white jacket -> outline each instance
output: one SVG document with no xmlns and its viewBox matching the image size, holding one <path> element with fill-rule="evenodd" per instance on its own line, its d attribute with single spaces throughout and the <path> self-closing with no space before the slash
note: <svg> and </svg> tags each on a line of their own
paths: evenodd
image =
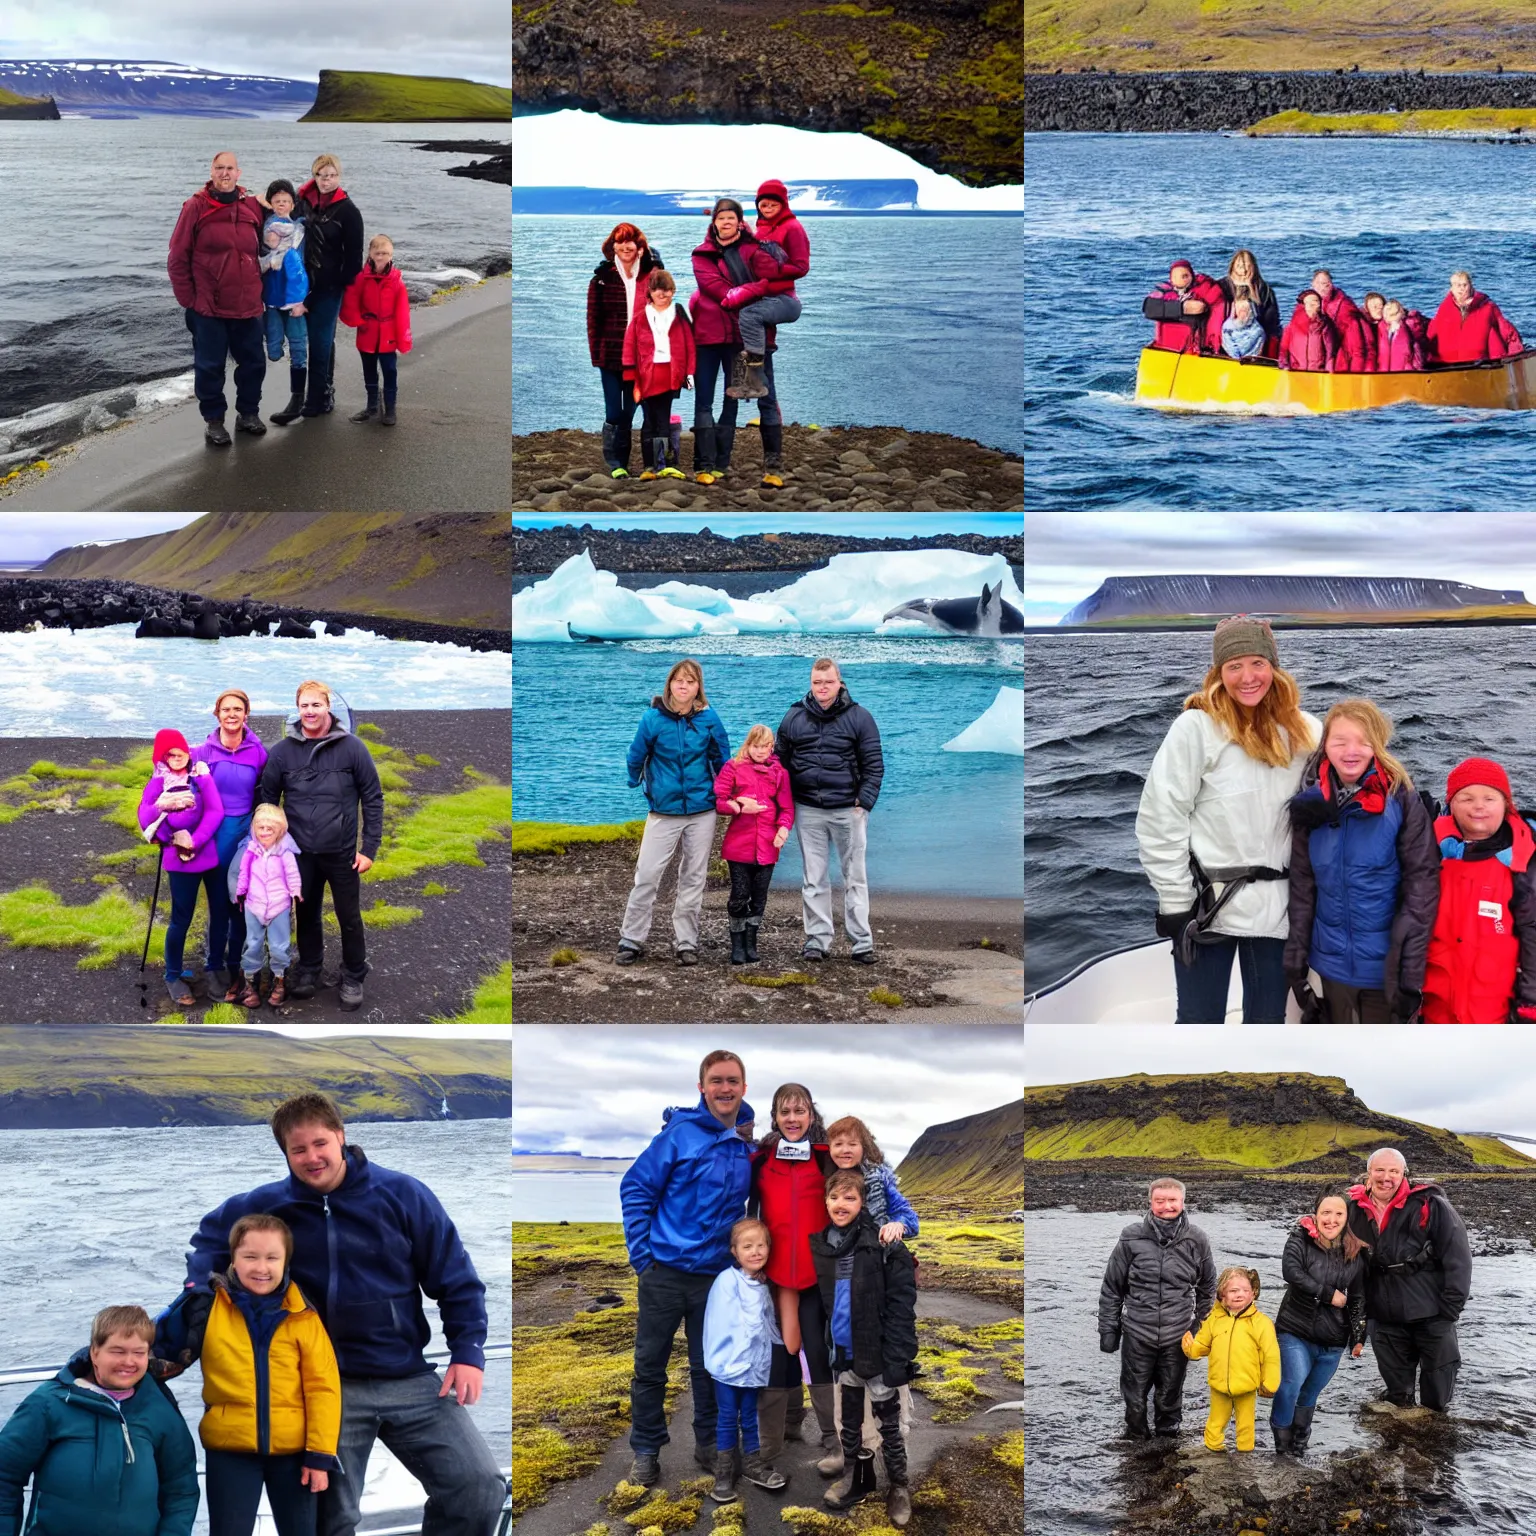
<svg viewBox="0 0 1536 1536">
<path fill-rule="evenodd" d="M 712 1379 L 737 1387 L 767 1387 L 772 1345 L 782 1344 L 770 1287 L 766 1280 L 752 1280 L 734 1263 L 714 1280 L 707 1300 L 703 1332 L 705 1366 Z"/>
<path fill-rule="evenodd" d="M 1297 743 L 1289 766 L 1276 768 L 1249 757 L 1205 710 L 1187 709 L 1178 716 L 1152 762 L 1143 790 L 1136 823 L 1140 860 L 1157 893 L 1160 913 L 1177 913 L 1195 906 L 1195 885 L 1188 865 L 1191 851 L 1206 869 L 1248 865 L 1288 868 L 1292 838 L 1286 802 L 1297 792 L 1312 744 Z M 1229 936 L 1283 938 L 1288 936 L 1288 880 L 1252 882 L 1236 894 L 1213 923 L 1212 930 Z M 1321 723 L 1315 716 L 1303 713 L 1316 741 L 1321 739 Z"/>
</svg>

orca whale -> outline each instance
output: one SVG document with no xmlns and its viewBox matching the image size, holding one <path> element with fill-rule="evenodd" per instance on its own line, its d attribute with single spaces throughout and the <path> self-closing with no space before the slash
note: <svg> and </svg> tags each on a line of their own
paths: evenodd
<svg viewBox="0 0 1536 1536">
<path fill-rule="evenodd" d="M 1021 612 L 1002 598 L 1002 582 L 1000 578 L 994 587 L 983 586 L 982 594 L 976 598 L 916 599 L 903 604 L 886 613 L 882 622 L 898 619 L 919 620 L 942 633 L 984 637 L 1023 634 L 1024 622 Z"/>
</svg>

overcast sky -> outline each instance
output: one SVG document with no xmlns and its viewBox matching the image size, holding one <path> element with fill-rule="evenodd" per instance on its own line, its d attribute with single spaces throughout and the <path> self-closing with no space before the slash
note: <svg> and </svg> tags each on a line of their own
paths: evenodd
<svg viewBox="0 0 1536 1536">
<path fill-rule="evenodd" d="M 134 538 L 178 529 L 206 514 L 202 513 L 21 513 L 0 511 L 0 563 L 41 560 L 64 548 L 94 541 Z"/>
<path fill-rule="evenodd" d="M 1519 588 L 1536 600 L 1536 513 L 1190 513 L 1040 512 L 1027 517 L 1025 608 L 1030 623 L 1052 623 L 1110 576 L 1158 574 L 1268 574 L 1435 577 L 1498 589 Z"/>
<path fill-rule="evenodd" d="M 0 10 L 0 58 L 171 61 L 212 71 L 315 80 L 321 67 L 463 77 L 503 85 L 510 84 L 510 7 L 505 0 L 325 0 L 259 0 L 250 4 L 211 4 L 206 0 L 21 0 L 8 0 Z"/>
<path fill-rule="evenodd" d="M 1030 1087 L 1135 1074 L 1301 1071 L 1342 1078 L 1374 1110 L 1459 1132 L 1495 1132 L 1536 1138 L 1536 1029 L 1504 1026 L 1422 1026 L 1392 1031 L 1365 1026 L 1271 1028 L 1218 1026 L 1060 1027 L 1026 1027 L 1025 1076 Z"/>
<path fill-rule="evenodd" d="M 803 1026 L 515 1027 L 513 1046 L 513 1146 L 519 1150 L 633 1157 L 657 1134 L 666 1105 L 696 1105 L 699 1062 L 711 1049 L 733 1049 L 743 1060 L 759 1135 L 767 1133 L 772 1092 L 786 1080 L 806 1084 L 828 1121 L 850 1113 L 864 1119 L 894 1166 L 925 1128 L 1015 1101 L 1022 1095 L 1023 1045 L 1019 1028 L 837 1027 L 820 1024 Z"/>
</svg>

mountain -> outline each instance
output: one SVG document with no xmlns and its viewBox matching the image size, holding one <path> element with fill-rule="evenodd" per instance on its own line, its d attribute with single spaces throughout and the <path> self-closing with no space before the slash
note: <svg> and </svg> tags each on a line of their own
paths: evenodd
<svg viewBox="0 0 1536 1536">
<path fill-rule="evenodd" d="M 511 89 L 452 77 L 429 77 L 322 69 L 312 105 L 300 120 L 308 122 L 461 122 L 480 121 L 509 122 L 512 110 Z"/>
<path fill-rule="evenodd" d="M 750 210 L 755 189 L 744 187 L 637 191 L 618 188 L 567 187 L 522 187 L 514 191 L 514 212 L 521 214 L 609 214 L 632 218 L 677 214 L 708 214 L 718 196 L 734 197 Z M 914 179 L 854 179 L 832 182 L 786 180 L 790 206 L 797 215 L 837 211 L 874 211 L 917 212 L 918 187 Z"/>
<path fill-rule="evenodd" d="M 235 600 L 246 593 L 281 604 L 503 630 L 510 626 L 511 524 L 506 514 L 306 513 L 209 513 L 178 531 L 101 545 L 92 543 L 60 550 L 32 575 L 41 578 L 107 577 Z"/>
<path fill-rule="evenodd" d="M 1033 1162 L 1045 1164 L 1091 1160 L 1151 1161 L 1180 1168 L 1236 1168 L 1358 1174 L 1371 1151 L 1387 1144 L 1400 1150 L 1417 1173 L 1496 1167 L 1536 1169 L 1536 1160 L 1486 1135 L 1461 1135 L 1370 1109 L 1341 1078 L 1302 1073 L 1222 1074 L 1129 1077 L 1026 1089 L 1024 1104 L 1027 1122 L 1022 1155 Z"/>
<path fill-rule="evenodd" d="M 1013 1208 L 1022 1202 L 1024 1174 L 1022 1151 L 1025 1135 L 1025 1100 L 1020 1100 L 924 1130 L 897 1169 L 903 1192 L 910 1200 L 925 1202 L 928 1208 L 948 1213 Z"/>
<path fill-rule="evenodd" d="M 1536 607 L 1528 603 L 1523 591 L 1484 589 L 1453 581 L 1406 577 L 1357 577 L 1278 575 L 1152 575 L 1111 577 L 1058 621 L 1062 625 L 1105 625 L 1163 621 L 1213 622 L 1225 616 L 1244 613 L 1292 621 L 1341 621 L 1375 619 L 1397 622 L 1422 622 L 1427 619 L 1495 617 L 1536 620 Z"/>
<path fill-rule="evenodd" d="M 0 88 L 32 97 L 52 97 L 63 114 L 115 118 L 162 114 L 228 118 L 297 118 L 315 99 L 315 86 L 311 82 L 261 75 L 230 75 L 163 61 L 0 59 Z"/>
</svg>

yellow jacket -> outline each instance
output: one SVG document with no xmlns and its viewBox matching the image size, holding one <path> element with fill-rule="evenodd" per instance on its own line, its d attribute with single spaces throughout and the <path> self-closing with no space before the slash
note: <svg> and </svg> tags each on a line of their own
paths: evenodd
<svg viewBox="0 0 1536 1536">
<path fill-rule="evenodd" d="M 224 1451 L 271 1455 L 311 1452 L 317 1457 L 335 1457 L 340 1427 L 340 1381 L 336 1357 L 320 1317 L 291 1281 L 283 1299 L 284 1316 L 259 1363 L 246 1319 L 220 1278 L 216 1276 L 201 1352 L 205 1414 L 199 1426 L 203 1446 Z"/>
<path fill-rule="evenodd" d="M 1258 1309 L 1255 1301 L 1235 1317 L 1218 1301 L 1191 1342 L 1187 1335 L 1183 1343 L 1184 1354 L 1193 1359 L 1209 1356 L 1208 1377 L 1209 1387 L 1232 1397 L 1261 1390 L 1272 1396 L 1281 1382 L 1281 1361 L 1275 1328 L 1271 1320 Z"/>
</svg>

